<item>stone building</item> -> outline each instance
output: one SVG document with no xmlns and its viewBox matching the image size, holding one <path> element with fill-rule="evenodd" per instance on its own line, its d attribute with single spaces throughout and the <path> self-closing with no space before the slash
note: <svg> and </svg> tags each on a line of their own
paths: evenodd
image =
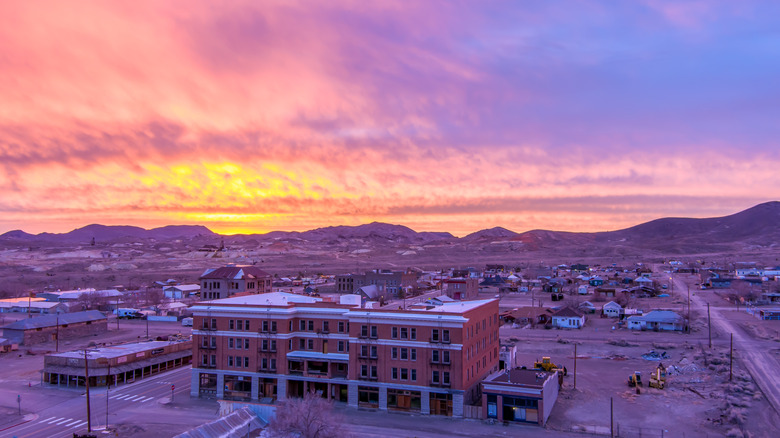
<svg viewBox="0 0 780 438">
<path fill-rule="evenodd" d="M 53 341 L 84 337 L 107 332 L 107 318 L 101 312 L 94 310 L 80 312 L 41 316 L 20 320 L 2 327 L 4 337 L 22 345 L 31 345 Z"/>
</svg>

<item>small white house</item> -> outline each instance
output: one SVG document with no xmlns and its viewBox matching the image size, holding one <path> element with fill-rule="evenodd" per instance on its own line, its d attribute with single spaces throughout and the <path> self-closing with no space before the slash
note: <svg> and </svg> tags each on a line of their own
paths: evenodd
<svg viewBox="0 0 780 438">
<path fill-rule="evenodd" d="M 615 318 L 619 318 L 622 308 L 619 304 L 614 301 L 611 301 L 603 305 L 602 309 L 602 313 L 608 317 Z"/>
<path fill-rule="evenodd" d="M 683 331 L 685 328 L 685 319 L 673 311 L 663 310 L 655 310 L 641 316 L 632 316 L 627 319 L 629 329 L 639 330 L 670 331 Z"/>
<path fill-rule="evenodd" d="M 583 284 L 584 285 L 579 285 L 578 290 L 578 294 L 580 295 L 584 295 L 588 294 L 588 286 Z"/>
<path fill-rule="evenodd" d="M 184 285 L 167 286 L 162 289 L 166 298 L 173 299 L 180 299 L 185 298 L 191 295 L 197 294 L 201 289 L 200 284 L 188 284 Z"/>
<path fill-rule="evenodd" d="M 552 318 L 552 323 L 554 327 L 563 328 L 576 328 L 578 329 L 584 326 L 585 320 L 584 314 L 577 310 L 567 306 L 560 309 L 553 313 Z"/>
</svg>

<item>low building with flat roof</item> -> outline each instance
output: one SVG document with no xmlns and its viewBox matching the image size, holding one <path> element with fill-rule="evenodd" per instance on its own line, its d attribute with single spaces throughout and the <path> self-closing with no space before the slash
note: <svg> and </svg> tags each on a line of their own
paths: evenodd
<svg viewBox="0 0 780 438">
<path fill-rule="evenodd" d="M 191 363 L 192 353 L 192 339 L 174 341 L 151 341 L 110 346 L 86 350 L 86 359 L 91 386 L 105 386 L 108 382 L 112 386 L 127 383 Z M 44 359 L 43 380 L 47 384 L 69 387 L 85 386 L 85 354 L 83 349 L 46 355 Z"/>
<path fill-rule="evenodd" d="M 46 342 L 83 337 L 107 332 L 107 317 L 100 312 L 95 310 L 89 311 L 41 316 L 20 320 L 2 327 L 3 331 L 3 337 L 10 339 L 21 345 L 32 345 Z"/>
<path fill-rule="evenodd" d="M 531 423 L 545 426 L 557 398 L 560 386 L 557 370 L 549 372 L 540 370 L 515 368 L 508 370 L 502 370 L 488 376 L 482 383 L 482 401 L 483 417 L 503 422 L 511 421 L 525 423 Z"/>
</svg>

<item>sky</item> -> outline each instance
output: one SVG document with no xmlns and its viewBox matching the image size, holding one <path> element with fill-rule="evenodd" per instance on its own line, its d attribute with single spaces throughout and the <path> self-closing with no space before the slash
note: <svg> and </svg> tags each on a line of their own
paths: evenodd
<svg viewBox="0 0 780 438">
<path fill-rule="evenodd" d="M 614 230 L 662 217 L 708 217 L 728 215 L 780 196 L 780 3 L 769 1 L 423 1 L 45 1 L 0 2 L 0 231 L 64 232 L 92 223 L 154 227 L 172 224 L 200 224 L 222 233 L 250 233 L 381 222 L 402 224 L 419 231 L 449 231 L 458 236 L 497 225 L 519 232 L 535 229 L 584 232 Z"/>
</svg>

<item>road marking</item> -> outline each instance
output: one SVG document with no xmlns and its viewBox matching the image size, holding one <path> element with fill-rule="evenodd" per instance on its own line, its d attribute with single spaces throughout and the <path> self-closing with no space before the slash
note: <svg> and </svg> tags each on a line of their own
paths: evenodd
<svg viewBox="0 0 780 438">
<path fill-rule="evenodd" d="M 53 417 L 48 419 L 41 423 L 45 423 L 50 424 L 57 421 L 58 421 L 65 417 Z"/>
<path fill-rule="evenodd" d="M 132 396 L 127 398 L 126 400 L 129 401 L 136 401 L 144 397 L 138 395 L 134 395 Z"/>
<path fill-rule="evenodd" d="M 143 403 L 150 401 L 154 399 L 154 397 L 148 397 L 145 399 L 139 401 Z"/>
<path fill-rule="evenodd" d="M 83 420 L 71 427 L 76 428 L 81 427 L 87 423 L 87 421 L 83 421 Z"/>
<path fill-rule="evenodd" d="M 126 394 L 124 394 L 119 396 L 118 395 L 117 399 L 122 400 L 129 398 L 132 395 Z"/>
<path fill-rule="evenodd" d="M 40 422 L 43 423 L 47 422 L 57 417 L 51 417 L 45 420 L 41 420 Z"/>
<path fill-rule="evenodd" d="M 63 423 L 72 421 L 72 419 L 70 418 L 64 418 L 63 420 L 56 422 L 55 422 L 51 424 L 59 425 L 63 424 Z"/>
<path fill-rule="evenodd" d="M 83 420 L 73 420 L 72 421 L 65 424 L 62 425 L 68 427 L 71 426 L 72 426 L 81 421 Z"/>
</svg>

